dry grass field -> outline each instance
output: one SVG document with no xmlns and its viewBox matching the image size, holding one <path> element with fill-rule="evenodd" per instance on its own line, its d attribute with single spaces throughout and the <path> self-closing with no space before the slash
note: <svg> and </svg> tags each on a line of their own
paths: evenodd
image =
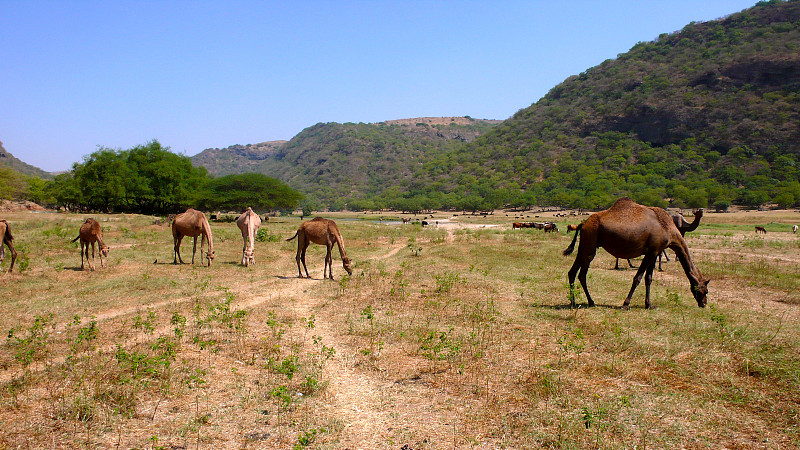
<svg viewBox="0 0 800 450">
<path fill-rule="evenodd" d="M 263 225 L 254 268 L 241 267 L 242 238 L 234 223 L 212 223 L 216 256 L 212 266 L 173 265 L 171 229 L 144 215 L 96 215 L 111 251 L 106 268 L 81 272 L 78 243 L 71 243 L 86 216 L 60 213 L 6 213 L 20 254 L 14 273 L 0 273 L 0 331 L 0 448 L 119 448 L 160 449 L 239 448 L 333 449 L 656 448 L 788 448 L 800 446 L 800 237 L 791 233 L 800 212 L 707 213 L 697 231 L 687 235 L 691 255 L 700 271 L 711 280 L 707 308 L 698 308 L 679 264 L 673 259 L 653 279 L 654 310 L 643 310 L 644 286 L 640 286 L 628 311 L 619 309 L 636 270 L 613 270 L 614 258 L 600 250 L 588 274 L 589 289 L 599 306 L 589 309 L 580 291 L 577 309 L 570 309 L 566 273 L 575 258 L 560 255 L 571 239 L 565 226 L 580 219 L 555 218 L 561 232 L 545 234 L 535 229 L 511 230 L 512 216 L 499 213 L 486 217 L 438 215 L 429 227 L 376 220 L 377 215 L 335 215 L 354 266 L 353 276 L 347 276 L 334 249 L 334 281 L 322 279 L 324 247 L 310 246 L 307 258 L 312 279 L 298 279 L 294 257 L 297 241 L 285 242 L 300 224 L 297 218 L 276 218 Z M 191 240 L 183 242 L 184 261 L 191 258 Z M 765 225 L 767 235 L 755 235 L 754 225 Z"/>
</svg>

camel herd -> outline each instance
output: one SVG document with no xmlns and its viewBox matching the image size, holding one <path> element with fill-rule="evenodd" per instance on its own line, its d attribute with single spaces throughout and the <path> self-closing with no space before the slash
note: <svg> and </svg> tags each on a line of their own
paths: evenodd
<svg viewBox="0 0 800 450">
<path fill-rule="evenodd" d="M 629 308 L 632 296 L 644 276 L 645 283 L 645 307 L 651 309 L 650 291 L 656 260 L 661 258 L 667 248 L 673 250 L 684 271 L 699 307 L 706 306 L 709 278 L 704 277 L 691 260 L 684 235 L 697 228 L 703 215 L 703 209 L 696 212 L 693 222 L 689 223 L 682 215 L 669 213 L 661 208 L 640 205 L 627 198 L 620 198 L 608 209 L 592 214 L 579 225 L 568 225 L 568 231 L 576 231 L 572 241 L 563 252 L 564 256 L 570 255 L 578 242 L 577 257 L 568 272 L 571 302 L 574 306 L 574 288 L 576 275 L 581 284 L 589 306 L 595 305 L 588 289 L 586 274 L 598 248 L 602 248 L 615 257 L 627 259 L 632 268 L 630 258 L 645 256 L 635 275 L 629 292 L 623 303 L 623 308 Z M 352 263 L 346 253 L 341 232 L 334 221 L 318 217 L 301 223 L 295 234 L 286 241 L 297 239 L 296 260 L 299 278 L 310 277 L 305 262 L 306 250 L 311 243 L 327 246 L 323 277 L 333 279 L 332 252 L 334 244 L 338 247 L 344 270 L 352 275 Z M 201 265 L 206 261 L 209 267 L 214 258 L 213 237 L 209 222 L 203 212 L 190 208 L 171 219 L 174 256 L 173 264 L 184 264 L 180 252 L 181 241 L 186 235 L 193 238 L 192 265 L 194 261 L 199 236 Z M 100 224 L 94 219 L 88 217 L 80 227 L 79 234 L 72 242 L 80 240 L 81 250 L 81 270 L 87 263 L 90 270 L 95 270 L 95 244 L 99 250 L 101 267 L 105 267 L 103 257 L 108 257 L 109 247 L 104 243 Z M 255 264 L 255 239 L 262 220 L 250 207 L 235 220 L 244 240 L 241 264 L 248 267 Z M 0 264 L 5 258 L 5 245 L 9 248 L 12 257 L 9 272 L 13 271 L 17 253 L 13 245 L 13 237 L 7 220 L 0 219 Z M 545 232 L 558 230 L 554 223 L 515 223 L 512 228 L 542 228 Z M 767 233 L 763 227 L 756 226 L 756 232 Z M 796 234 L 798 227 L 794 225 L 792 231 Z M 89 260 L 89 245 L 93 250 Z"/>
</svg>

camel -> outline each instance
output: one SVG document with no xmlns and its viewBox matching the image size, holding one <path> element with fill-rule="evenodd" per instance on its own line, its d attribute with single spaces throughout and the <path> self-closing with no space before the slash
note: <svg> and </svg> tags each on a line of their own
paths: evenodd
<svg viewBox="0 0 800 450">
<path fill-rule="evenodd" d="M 562 252 L 565 256 L 571 254 L 579 236 L 581 238 L 576 259 L 568 273 L 571 292 L 570 299 L 574 305 L 574 281 L 577 273 L 590 307 L 595 305 L 589 293 L 586 281 L 586 274 L 598 247 L 602 247 L 615 257 L 628 259 L 644 255 L 643 261 L 634 277 L 632 285 L 622 307 L 628 310 L 633 293 L 644 275 L 646 288 L 645 305 L 646 309 L 652 309 L 650 298 L 650 286 L 657 256 L 663 249 L 670 248 L 675 252 L 691 285 L 691 291 L 700 308 L 705 306 L 709 279 L 705 279 L 692 262 L 685 240 L 669 214 L 662 208 L 641 206 L 626 197 L 618 200 L 609 209 L 592 214 L 587 220 L 580 225 L 570 245 Z"/>
<path fill-rule="evenodd" d="M 184 236 L 188 236 L 193 237 L 193 249 L 192 264 L 194 264 L 196 249 L 197 237 L 201 236 L 201 266 L 203 263 L 203 249 L 204 241 L 208 240 L 208 250 L 205 255 L 208 260 L 209 268 L 215 256 L 213 248 L 213 238 L 209 222 L 203 213 L 194 209 L 190 208 L 183 213 L 176 215 L 172 223 L 172 232 L 174 240 L 174 259 L 173 264 L 183 263 L 180 253 L 180 245 Z"/>
<path fill-rule="evenodd" d="M 303 273 L 301 269 L 301 262 L 307 278 L 311 278 L 308 272 L 305 260 L 306 250 L 311 242 L 317 244 L 326 246 L 327 250 L 323 272 L 323 278 L 326 278 L 326 270 L 331 280 L 333 280 L 332 269 L 332 248 L 334 244 L 338 245 L 340 255 L 343 263 L 343 267 L 349 275 L 352 275 L 351 261 L 346 255 L 343 240 L 338 228 L 334 221 L 327 219 L 319 217 L 302 223 L 295 234 L 288 241 L 298 238 L 298 247 L 296 257 L 297 267 L 298 265 L 299 278 L 303 278 Z"/>
<path fill-rule="evenodd" d="M 682 214 L 678 213 L 670 213 L 672 219 L 682 236 L 685 236 L 686 232 L 694 231 L 699 225 L 704 212 L 702 208 L 694 212 L 694 219 L 692 223 L 688 223 Z M 669 263 L 670 259 L 664 250 L 658 256 L 658 271 L 662 271 L 662 257 L 666 259 Z M 617 258 L 615 264 L 615 270 L 620 270 L 619 265 L 619 258 Z M 628 264 L 630 268 L 637 268 L 631 262 L 628 258 Z"/>
<path fill-rule="evenodd" d="M 258 214 L 254 213 L 252 209 L 249 206 L 246 211 L 240 215 L 236 222 L 237 225 L 241 231 L 244 242 L 243 250 L 242 265 L 248 267 L 255 264 L 254 255 L 254 245 L 256 233 L 262 222 Z"/>
<path fill-rule="evenodd" d="M 757 234 L 761 233 L 766 234 L 766 229 L 762 226 L 755 226 L 755 230 L 756 234 Z"/>
<path fill-rule="evenodd" d="M 798 230 L 798 225 L 793 225 L 792 230 L 793 234 L 796 234 Z"/>
<path fill-rule="evenodd" d="M 102 231 L 100 223 L 92 218 L 87 218 L 80 228 L 78 236 L 70 242 L 80 241 L 81 249 L 81 270 L 85 270 L 84 255 L 91 271 L 95 270 L 94 260 L 95 256 L 95 242 L 98 245 L 101 268 L 105 267 L 103 256 L 108 257 L 109 247 L 104 244 L 102 237 Z M 92 257 L 91 263 L 89 260 L 89 247 L 91 243 Z"/>
<path fill-rule="evenodd" d="M 15 261 L 18 255 L 13 245 L 13 237 L 11 233 L 10 227 L 7 221 L 3 219 L 0 219 L 0 234 L 2 237 L 2 242 L 0 242 L 0 264 L 5 258 L 5 248 L 3 244 L 8 247 L 11 254 L 11 263 L 9 269 L 9 273 L 13 272 Z"/>
</svg>

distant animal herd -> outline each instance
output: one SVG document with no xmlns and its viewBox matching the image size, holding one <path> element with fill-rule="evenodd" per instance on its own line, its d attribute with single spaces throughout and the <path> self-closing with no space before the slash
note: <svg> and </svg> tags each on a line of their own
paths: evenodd
<svg viewBox="0 0 800 450">
<path fill-rule="evenodd" d="M 703 276 L 692 262 L 684 236 L 686 232 L 696 230 L 704 211 L 696 211 L 694 221 L 689 224 L 681 214 L 671 214 L 662 208 L 639 205 L 628 198 L 620 198 L 609 209 L 594 213 L 581 223 L 567 225 L 567 232 L 576 232 L 569 246 L 563 251 L 563 255 L 570 255 L 578 242 L 577 256 L 568 273 L 571 303 L 575 304 L 574 287 L 576 275 L 581 284 L 589 306 L 595 305 L 588 289 L 586 275 L 598 248 L 602 248 L 617 258 L 617 269 L 620 258 L 627 259 L 630 266 L 634 267 L 629 259 L 644 256 L 635 275 L 629 292 L 622 306 L 627 309 L 635 290 L 643 277 L 645 282 L 645 308 L 653 308 L 649 292 L 657 259 L 661 271 L 661 258 L 667 248 L 671 249 L 681 263 L 699 307 L 706 306 L 709 279 Z M 301 223 L 295 234 L 286 240 L 290 241 L 296 238 L 298 243 L 296 257 L 298 276 L 310 278 L 305 262 L 306 250 L 311 243 L 327 246 L 323 277 L 333 279 L 332 260 L 332 248 L 337 245 L 345 272 L 352 275 L 352 261 L 347 257 L 341 233 L 335 221 L 318 217 Z M 203 212 L 190 208 L 185 212 L 169 217 L 173 238 L 174 264 L 184 264 L 179 248 L 184 237 L 193 237 L 192 265 L 195 259 L 198 238 L 200 238 L 200 263 L 210 267 L 215 257 L 211 226 Z M 109 248 L 104 242 L 100 223 L 88 217 L 80 227 L 78 235 L 72 242 L 81 241 L 81 269 L 95 270 L 95 249 L 97 245 L 101 267 L 106 267 L 103 258 L 108 258 Z M 257 232 L 262 223 L 261 218 L 250 207 L 235 220 L 244 240 L 241 263 L 246 268 L 255 264 L 255 240 Z M 0 264 L 5 258 L 5 246 L 12 256 L 9 271 L 12 273 L 17 256 L 10 227 L 6 220 L 0 218 L 0 235 L 3 241 L 0 245 Z M 539 222 L 512 222 L 512 229 L 532 228 L 555 233 L 559 229 L 553 221 Z M 765 227 L 755 226 L 756 234 L 767 234 Z M 798 225 L 792 225 L 792 233 L 798 233 Z M 560 214 L 556 216 L 564 217 L 581 213 Z M 409 223 L 411 219 L 403 218 L 403 223 Z M 421 226 L 429 225 L 424 219 Z M 88 254 L 91 245 L 91 260 Z"/>
</svg>

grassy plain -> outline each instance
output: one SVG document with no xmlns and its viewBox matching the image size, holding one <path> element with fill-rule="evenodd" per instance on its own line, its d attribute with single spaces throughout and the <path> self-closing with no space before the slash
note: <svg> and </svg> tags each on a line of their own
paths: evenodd
<svg viewBox="0 0 800 450">
<path fill-rule="evenodd" d="M 438 214 L 428 227 L 398 223 L 395 217 L 377 223 L 378 214 L 336 215 L 356 270 L 348 278 L 334 249 L 334 281 L 321 280 L 324 248 L 312 245 L 307 258 L 313 279 L 297 279 L 294 242 L 286 242 L 300 222 L 296 217 L 271 219 L 256 247 L 256 267 L 240 266 L 242 241 L 235 223 L 212 223 L 216 256 L 213 266 L 173 265 L 170 228 L 153 224 L 153 216 L 97 215 L 111 250 L 107 268 L 81 272 L 78 245 L 71 242 L 85 216 L 59 213 L 7 213 L 20 254 L 16 273 L 0 275 L 0 331 L 0 448 L 392 448 L 401 449 L 488 448 L 783 448 L 800 446 L 800 235 L 791 234 L 791 224 L 800 223 L 797 211 L 707 214 L 698 230 L 687 236 L 692 257 L 703 275 L 711 277 L 708 308 L 698 309 L 679 265 L 673 260 L 654 276 L 653 311 L 643 310 L 643 286 L 636 293 L 630 311 L 619 310 L 635 270 L 613 271 L 614 258 L 600 250 L 587 279 L 598 307 L 570 309 L 566 273 L 574 258 L 560 255 L 571 239 L 565 227 L 581 218 L 555 218 L 561 233 L 511 229 L 514 213 L 481 217 Z M 764 225 L 769 233 L 756 236 L 753 225 Z M 191 255 L 191 242 L 184 241 L 183 256 Z"/>
</svg>

